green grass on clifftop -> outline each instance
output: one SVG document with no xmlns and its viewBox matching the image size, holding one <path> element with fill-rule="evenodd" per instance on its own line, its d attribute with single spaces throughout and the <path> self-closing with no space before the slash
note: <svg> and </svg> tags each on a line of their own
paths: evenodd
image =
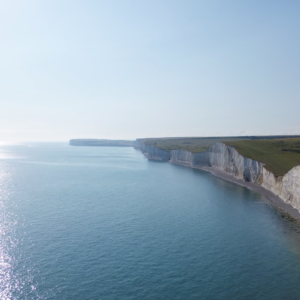
<svg viewBox="0 0 300 300">
<path fill-rule="evenodd" d="M 234 137 L 222 138 L 216 137 L 210 138 L 160 138 L 146 139 L 145 142 L 148 145 L 154 146 L 160 149 L 165 151 L 178 150 L 183 150 L 188 151 L 192 153 L 196 153 L 203 152 L 208 150 L 210 146 L 220 141 L 235 141 L 241 139 Z"/>
<path fill-rule="evenodd" d="M 251 140 L 229 141 L 224 141 L 224 143 L 235 148 L 240 154 L 244 156 L 264 163 L 266 169 L 270 171 L 276 176 L 282 176 L 294 167 L 300 164 L 300 138 L 290 138 L 286 139 Z"/>
</svg>

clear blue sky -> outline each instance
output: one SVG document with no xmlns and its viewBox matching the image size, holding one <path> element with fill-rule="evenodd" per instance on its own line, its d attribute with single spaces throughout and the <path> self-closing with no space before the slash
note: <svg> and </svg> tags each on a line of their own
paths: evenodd
<svg viewBox="0 0 300 300">
<path fill-rule="evenodd" d="M 140 0 L 136 1 L 56 0 L 0 0 L 0 140 L 12 141 L 25 140 L 67 140 L 71 138 L 120 138 L 133 139 L 139 137 L 268 134 L 300 134 L 300 1 L 252 0 L 221 1 L 180 0 Z"/>
</svg>

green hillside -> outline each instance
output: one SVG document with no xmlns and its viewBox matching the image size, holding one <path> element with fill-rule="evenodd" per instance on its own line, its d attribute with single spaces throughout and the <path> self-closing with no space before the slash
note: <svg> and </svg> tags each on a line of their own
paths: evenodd
<svg viewBox="0 0 300 300">
<path fill-rule="evenodd" d="M 285 174 L 295 166 L 300 164 L 300 138 L 288 138 L 286 139 L 251 140 L 229 141 L 224 141 L 225 144 L 232 146 L 242 155 L 249 158 L 265 163 L 265 168 L 272 172 L 276 176 L 281 176 Z"/>
</svg>

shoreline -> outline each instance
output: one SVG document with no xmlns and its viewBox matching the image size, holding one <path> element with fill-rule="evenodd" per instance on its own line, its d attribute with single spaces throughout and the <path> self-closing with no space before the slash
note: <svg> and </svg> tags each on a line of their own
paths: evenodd
<svg viewBox="0 0 300 300">
<path fill-rule="evenodd" d="M 182 163 L 176 163 L 170 161 L 170 163 L 187 167 L 189 167 L 194 169 L 198 169 L 209 172 L 215 176 L 222 179 L 239 185 L 255 191 L 262 194 L 267 197 L 270 202 L 284 214 L 287 214 L 289 218 L 296 222 L 296 223 L 300 224 L 300 212 L 294 208 L 289 204 L 285 203 L 281 198 L 277 196 L 272 192 L 268 190 L 256 183 L 246 182 L 218 169 L 211 167 L 197 167 Z"/>
</svg>

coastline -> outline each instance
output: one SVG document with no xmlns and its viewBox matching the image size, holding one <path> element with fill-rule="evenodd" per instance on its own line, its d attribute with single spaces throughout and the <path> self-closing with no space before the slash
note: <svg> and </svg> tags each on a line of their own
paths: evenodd
<svg viewBox="0 0 300 300">
<path fill-rule="evenodd" d="M 215 176 L 222 179 L 239 185 L 255 191 L 260 193 L 267 197 L 270 202 L 283 213 L 283 217 L 286 217 L 299 224 L 300 224 L 300 212 L 294 208 L 289 204 L 285 203 L 282 199 L 270 191 L 266 189 L 258 184 L 250 182 L 246 182 L 233 176 L 226 173 L 216 168 L 210 167 L 195 167 L 188 164 L 170 162 L 173 164 L 179 165 L 196 169 L 198 169 L 212 173 Z"/>
</svg>

